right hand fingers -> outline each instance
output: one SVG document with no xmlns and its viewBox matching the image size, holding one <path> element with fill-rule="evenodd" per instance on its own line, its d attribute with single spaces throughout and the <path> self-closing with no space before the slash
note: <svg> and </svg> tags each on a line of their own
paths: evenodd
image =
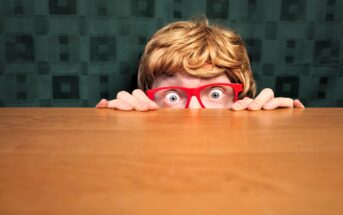
<svg viewBox="0 0 343 215">
<path fill-rule="evenodd" d="M 120 91 L 117 95 L 117 99 L 115 99 L 120 101 L 116 102 L 114 102 L 114 106 L 116 106 L 118 102 L 121 104 L 120 107 L 124 106 L 124 104 L 132 107 L 132 109 L 134 109 L 138 111 L 142 111 L 155 110 L 159 107 L 153 102 L 145 95 L 143 91 L 139 90 L 135 90 L 132 95 L 129 93 L 125 91 Z"/>
<path fill-rule="evenodd" d="M 143 91 L 139 89 L 135 89 L 132 93 L 133 96 L 139 100 L 147 103 L 150 107 L 150 109 L 157 109 L 160 107 L 153 101 L 149 99 L 151 98 L 148 98 L 148 97 Z"/>
<path fill-rule="evenodd" d="M 116 99 L 108 101 L 106 99 L 102 99 L 96 106 L 96 108 L 109 108 L 123 110 L 132 110 L 133 108 L 132 106 L 123 101 Z"/>
<path fill-rule="evenodd" d="M 133 108 L 133 106 L 122 100 L 118 99 L 116 99 L 108 101 L 107 106 L 107 108 L 110 108 L 120 110 L 132 110 Z"/>
</svg>

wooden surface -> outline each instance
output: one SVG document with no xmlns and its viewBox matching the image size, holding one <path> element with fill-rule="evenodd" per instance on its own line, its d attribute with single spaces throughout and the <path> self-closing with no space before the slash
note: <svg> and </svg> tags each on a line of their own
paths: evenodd
<svg viewBox="0 0 343 215">
<path fill-rule="evenodd" d="M 152 112 L 123 112 L 111 110 L 65 108 L 57 109 L 33 108 L 29 109 L 1 108 L 0 113 L 0 214 L 160 214 L 338 214 L 343 214 L 343 109 L 336 108 L 316 109 L 282 109 L 274 111 L 236 112 L 225 110 L 160 110 Z"/>
</svg>

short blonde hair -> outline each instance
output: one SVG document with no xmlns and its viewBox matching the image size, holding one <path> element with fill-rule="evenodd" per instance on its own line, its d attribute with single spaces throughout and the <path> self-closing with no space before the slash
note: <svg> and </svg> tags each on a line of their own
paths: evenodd
<svg viewBox="0 0 343 215">
<path fill-rule="evenodd" d="M 157 31 L 146 45 L 144 52 L 141 58 L 138 73 L 138 84 L 139 88 L 146 90 L 151 88 L 154 81 L 162 74 L 173 74 L 177 72 L 183 71 L 195 77 L 213 77 L 221 74 L 226 73 L 231 82 L 243 84 L 243 91 L 240 95 L 240 98 L 247 96 L 252 97 L 256 94 L 256 88 L 251 69 L 250 64 L 245 45 L 241 37 L 231 30 L 220 26 L 212 25 L 210 26 L 208 20 L 204 17 L 188 21 L 181 21 L 172 23 Z M 211 64 L 217 68 L 211 71 L 200 69 L 206 64 Z"/>
</svg>

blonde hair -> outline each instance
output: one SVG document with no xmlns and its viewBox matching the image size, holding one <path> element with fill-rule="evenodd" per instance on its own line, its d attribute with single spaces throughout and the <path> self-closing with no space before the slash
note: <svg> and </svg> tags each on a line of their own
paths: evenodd
<svg viewBox="0 0 343 215">
<path fill-rule="evenodd" d="M 138 73 L 138 84 L 139 88 L 146 90 L 151 88 L 153 83 L 161 74 L 165 74 L 170 75 L 182 71 L 196 77 L 213 77 L 221 74 L 226 73 L 231 82 L 243 84 L 243 91 L 240 95 L 240 98 L 247 96 L 252 97 L 256 94 L 255 82 L 251 71 L 250 64 L 246 49 L 242 38 L 237 34 L 231 30 L 220 26 L 210 25 L 205 17 L 189 21 L 181 21 L 172 23 L 157 31 L 152 37 L 146 46 L 140 62 Z M 200 69 L 207 64 L 213 65 L 217 69 L 209 70 Z"/>
</svg>

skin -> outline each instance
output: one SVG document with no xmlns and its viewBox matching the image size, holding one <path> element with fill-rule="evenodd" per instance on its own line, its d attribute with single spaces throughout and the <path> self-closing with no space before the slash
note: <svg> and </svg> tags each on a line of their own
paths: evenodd
<svg viewBox="0 0 343 215">
<path fill-rule="evenodd" d="M 274 93 L 272 89 L 267 88 L 262 90 L 258 96 L 254 99 L 246 97 L 235 102 L 230 109 L 235 111 L 246 110 L 254 111 L 263 109 L 268 110 L 273 110 L 279 108 L 304 108 L 304 106 L 298 99 L 294 100 L 290 98 L 274 97 Z M 132 110 L 141 111 L 151 111 L 159 108 L 155 102 L 149 99 L 143 91 L 139 89 L 135 89 L 131 94 L 125 91 L 120 91 L 114 100 L 110 100 L 102 99 L 96 106 L 96 108 L 108 108 L 126 111 Z M 199 78 L 183 73 L 177 73 L 173 76 L 160 76 L 153 84 L 153 88 L 169 86 L 196 87 L 207 84 L 223 82 L 226 83 L 231 83 L 227 76 L 224 74 L 211 78 Z M 191 100 L 188 108 L 194 109 L 202 107 L 194 95 Z M 204 69 L 208 69 L 205 66 Z"/>
</svg>

